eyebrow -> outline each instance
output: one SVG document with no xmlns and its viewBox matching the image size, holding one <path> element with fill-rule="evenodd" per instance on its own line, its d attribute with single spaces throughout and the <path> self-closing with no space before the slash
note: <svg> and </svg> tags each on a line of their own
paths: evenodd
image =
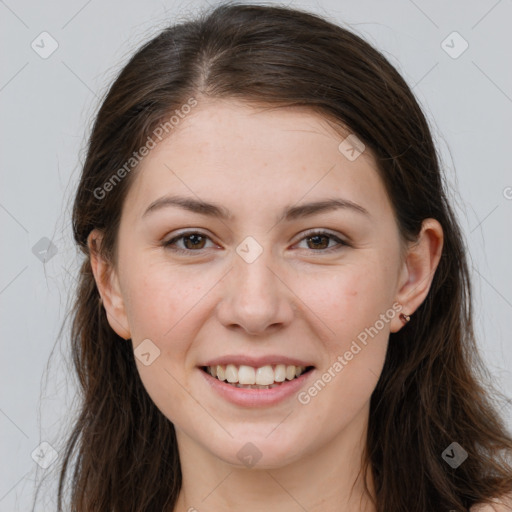
<svg viewBox="0 0 512 512">
<path fill-rule="evenodd" d="M 167 207 L 177 207 L 195 213 L 215 218 L 226 220 L 232 220 L 233 216 L 231 212 L 223 206 L 213 203 L 190 197 L 166 195 L 152 202 L 142 215 L 143 218 L 152 213 Z M 329 211 L 340 209 L 348 209 L 370 217 L 369 212 L 362 206 L 350 200 L 339 198 L 332 198 L 303 204 L 295 206 L 289 206 L 285 208 L 275 222 L 290 221 Z"/>
</svg>

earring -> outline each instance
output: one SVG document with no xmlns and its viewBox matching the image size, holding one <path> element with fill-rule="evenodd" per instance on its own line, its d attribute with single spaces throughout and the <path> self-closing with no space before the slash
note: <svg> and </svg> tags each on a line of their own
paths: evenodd
<svg viewBox="0 0 512 512">
<path fill-rule="evenodd" d="M 400 313 L 399 317 L 404 323 L 405 324 L 409 322 L 411 317 L 410 316 L 403 313 Z"/>
</svg>

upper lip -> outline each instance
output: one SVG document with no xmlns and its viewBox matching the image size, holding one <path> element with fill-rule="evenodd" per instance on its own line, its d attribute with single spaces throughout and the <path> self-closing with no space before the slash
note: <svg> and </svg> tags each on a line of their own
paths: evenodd
<svg viewBox="0 0 512 512">
<path fill-rule="evenodd" d="M 308 362 L 295 358 L 283 355 L 268 355 L 259 357 L 255 357 L 246 355 L 226 355 L 209 360 L 199 366 L 212 366 L 232 364 L 237 366 L 244 365 L 257 368 L 269 365 L 275 365 L 279 364 L 299 366 L 307 367 L 312 365 Z"/>
</svg>

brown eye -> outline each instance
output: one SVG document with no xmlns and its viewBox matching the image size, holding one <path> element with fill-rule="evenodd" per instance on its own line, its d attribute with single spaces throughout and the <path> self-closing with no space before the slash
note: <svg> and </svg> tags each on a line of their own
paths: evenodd
<svg viewBox="0 0 512 512">
<path fill-rule="evenodd" d="M 328 252 L 335 251 L 340 249 L 344 246 L 349 246 L 349 244 L 345 242 L 338 237 L 331 233 L 327 232 L 311 232 L 306 234 L 307 236 L 303 238 L 300 242 L 306 241 L 307 248 L 317 252 Z"/>
<path fill-rule="evenodd" d="M 308 244 L 308 247 L 312 249 L 324 249 L 328 247 L 329 245 L 329 238 L 331 237 L 324 235 L 315 235 L 307 238 Z M 310 245 L 309 242 L 310 242 L 312 243 Z"/>
<path fill-rule="evenodd" d="M 188 235 L 183 237 L 185 247 L 188 249 L 202 249 L 204 246 L 205 239 L 206 238 L 201 235 L 197 234 L 191 234 L 193 235 Z"/>
<path fill-rule="evenodd" d="M 187 232 L 181 234 L 162 244 L 164 247 L 174 251 L 183 253 L 198 252 L 206 248 L 205 245 L 209 238 L 209 237 L 201 233 L 197 232 Z M 180 241 L 181 246 L 177 245 Z"/>
</svg>

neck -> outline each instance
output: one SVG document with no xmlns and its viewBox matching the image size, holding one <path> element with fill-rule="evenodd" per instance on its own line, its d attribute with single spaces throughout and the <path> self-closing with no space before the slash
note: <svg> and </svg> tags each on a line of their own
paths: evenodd
<svg viewBox="0 0 512 512">
<path fill-rule="evenodd" d="M 174 512 L 200 512 L 208 510 L 219 512 L 238 510 L 253 512 L 264 510 L 323 512 L 372 512 L 376 510 L 365 492 L 362 471 L 362 460 L 366 442 L 368 407 L 365 407 L 355 419 L 335 438 L 328 440 L 317 450 L 286 466 L 263 469 L 236 467 L 226 463 L 205 450 L 181 431 L 177 431 L 182 473 L 182 487 Z M 373 482 L 369 473 L 367 481 L 369 491 L 373 494 Z"/>
</svg>

